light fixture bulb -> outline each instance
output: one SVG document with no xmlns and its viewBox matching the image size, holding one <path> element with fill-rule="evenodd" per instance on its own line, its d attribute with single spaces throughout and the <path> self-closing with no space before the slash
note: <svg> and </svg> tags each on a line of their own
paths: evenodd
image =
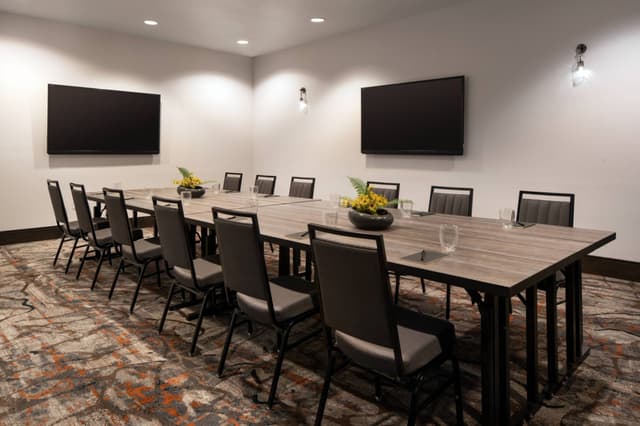
<svg viewBox="0 0 640 426">
<path fill-rule="evenodd" d="M 148 25 L 149 26 L 154 26 L 158 25 L 158 22 L 154 20 L 144 20 L 144 24 Z"/>
<path fill-rule="evenodd" d="M 242 45 L 248 45 L 249 43 L 249 41 L 247 40 L 237 40 L 237 44 Z"/>
<path fill-rule="evenodd" d="M 322 17 L 313 17 L 309 20 L 313 23 L 321 23 L 325 22 L 326 19 Z"/>
<path fill-rule="evenodd" d="M 299 102 L 298 106 L 300 111 L 306 113 L 308 109 L 307 97 L 306 88 L 302 87 L 299 91 Z"/>
</svg>

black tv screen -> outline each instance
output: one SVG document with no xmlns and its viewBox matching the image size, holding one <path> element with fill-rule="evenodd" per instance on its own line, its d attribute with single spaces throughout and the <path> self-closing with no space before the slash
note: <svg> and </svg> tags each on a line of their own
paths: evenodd
<svg viewBox="0 0 640 426">
<path fill-rule="evenodd" d="M 361 93 L 361 152 L 367 154 L 431 154 L 462 155 L 464 140 L 464 114 L 465 80 L 464 76 L 454 77 L 362 88 Z"/>
<path fill-rule="evenodd" d="M 49 84 L 48 91 L 47 154 L 159 154 L 160 128 L 160 95 Z"/>
</svg>

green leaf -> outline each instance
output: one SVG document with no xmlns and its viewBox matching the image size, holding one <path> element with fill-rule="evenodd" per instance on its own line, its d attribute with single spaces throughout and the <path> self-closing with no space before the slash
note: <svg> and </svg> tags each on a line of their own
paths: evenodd
<svg viewBox="0 0 640 426">
<path fill-rule="evenodd" d="M 349 180 L 358 195 L 362 195 L 367 193 L 367 187 L 365 183 L 362 179 L 353 177 L 348 177 Z"/>
<path fill-rule="evenodd" d="M 191 172 L 187 169 L 183 167 L 178 167 L 178 169 L 184 178 L 191 176 Z"/>
</svg>

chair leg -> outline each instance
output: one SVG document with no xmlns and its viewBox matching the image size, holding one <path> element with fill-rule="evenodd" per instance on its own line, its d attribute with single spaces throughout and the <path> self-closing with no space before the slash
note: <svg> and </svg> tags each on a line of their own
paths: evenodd
<svg viewBox="0 0 640 426">
<path fill-rule="evenodd" d="M 407 425 L 411 426 L 415 425 L 417 416 L 418 406 L 418 394 L 421 387 L 422 381 L 421 379 L 417 379 L 413 384 L 411 391 L 411 397 Z"/>
<path fill-rule="evenodd" d="M 288 339 L 289 334 L 293 324 L 290 324 L 285 330 L 284 335 L 283 333 L 275 369 L 268 401 L 268 407 L 272 409 L 275 398 L 277 387 L 281 370 Z"/>
<path fill-rule="evenodd" d="M 77 271 L 76 276 L 76 280 L 78 280 L 84 265 L 89 249 L 89 248 L 88 244 L 87 246 L 82 257 L 81 262 Z"/>
<path fill-rule="evenodd" d="M 299 249 L 293 249 L 293 274 L 291 274 L 295 276 L 299 275 L 299 274 L 300 260 L 301 262 L 300 255 L 301 253 Z"/>
<path fill-rule="evenodd" d="M 105 249 L 101 249 L 99 253 L 99 259 L 94 276 L 91 287 L 92 292 L 93 291 L 95 287 L 99 274 L 102 264 L 104 260 L 106 250 Z"/>
<path fill-rule="evenodd" d="M 192 356 L 194 355 L 196 350 L 196 346 L 203 319 L 207 304 L 208 301 L 211 295 L 211 289 L 204 296 L 199 315 L 194 333 L 189 354 Z"/>
<path fill-rule="evenodd" d="M 156 276 L 157 284 L 158 288 L 161 288 L 161 282 L 160 261 L 158 258 L 155 262 L 156 272 Z"/>
<path fill-rule="evenodd" d="M 234 309 L 232 315 L 230 323 L 228 327 L 226 339 L 220 359 L 218 367 L 218 372 L 217 370 L 218 377 L 222 377 L 223 372 L 226 359 L 231 341 L 234 328 L 238 313 L 237 309 Z M 251 322 L 248 323 L 251 324 Z"/>
<path fill-rule="evenodd" d="M 459 364 L 457 358 L 452 357 L 451 362 L 452 360 L 453 369 L 455 394 L 456 416 L 456 422 L 458 426 L 462 426 L 464 424 L 463 415 L 462 391 L 461 388 L 461 378 Z"/>
<path fill-rule="evenodd" d="M 316 426 L 320 426 L 321 424 L 330 386 L 331 379 L 335 362 L 335 358 L 334 354 L 330 352 L 329 354 L 327 366 L 325 373 L 324 382 L 318 407 L 316 415 L 315 424 Z"/>
<path fill-rule="evenodd" d="M 130 314 L 132 314 L 135 306 L 140 289 L 144 278 L 144 274 L 148 265 L 148 263 L 144 263 L 140 271 L 138 278 L 137 284 L 131 304 L 130 309 Z"/>
<path fill-rule="evenodd" d="M 111 248 L 110 246 L 107 250 L 108 261 L 110 266 L 113 266 L 112 259 L 112 255 Z M 114 249 L 115 251 L 115 248 Z"/>
<path fill-rule="evenodd" d="M 108 297 L 110 301 L 112 297 L 119 277 L 120 272 L 121 272 L 124 261 L 124 260 L 125 259 L 121 258 L 116 271 Z"/>
<path fill-rule="evenodd" d="M 447 283 L 446 290 L 446 302 L 445 300 L 446 305 L 445 310 L 445 317 L 448 321 L 450 317 L 451 292 L 451 286 Z"/>
<path fill-rule="evenodd" d="M 400 274 L 395 273 L 396 286 L 394 299 L 394 303 L 397 305 L 399 301 L 399 297 L 400 279 Z"/>
<path fill-rule="evenodd" d="M 422 291 L 423 294 L 426 294 L 426 285 L 425 280 L 424 278 L 420 278 Z"/>
<path fill-rule="evenodd" d="M 65 269 L 65 274 L 67 274 L 69 270 L 78 242 L 79 238 L 75 238 L 74 241 L 74 243 L 67 262 Z"/>
<path fill-rule="evenodd" d="M 59 257 L 62 247 L 65 241 L 65 236 L 63 233 L 62 239 L 61 237 L 60 243 L 56 252 L 53 263 L 53 266 L 55 266 Z"/>
<path fill-rule="evenodd" d="M 158 329 L 159 334 L 162 333 L 163 329 L 166 319 L 170 306 L 171 301 L 174 293 L 175 286 L 175 282 L 172 282 L 169 294 L 167 298 L 167 302 L 166 302 L 162 317 L 161 318 L 159 326 L 159 331 Z"/>
<path fill-rule="evenodd" d="M 251 320 L 248 320 L 247 323 L 247 328 L 248 336 L 251 336 L 253 333 L 253 324 Z"/>
<path fill-rule="evenodd" d="M 375 397 L 376 401 L 379 402 L 382 400 L 381 385 L 381 380 L 379 375 L 376 375 L 374 379 Z"/>
</svg>

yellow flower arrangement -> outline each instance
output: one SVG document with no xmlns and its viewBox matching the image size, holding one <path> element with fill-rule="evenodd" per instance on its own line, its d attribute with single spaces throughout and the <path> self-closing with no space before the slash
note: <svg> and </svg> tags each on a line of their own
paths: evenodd
<svg viewBox="0 0 640 426">
<path fill-rule="evenodd" d="M 188 170 L 182 167 L 178 167 L 178 169 L 182 175 L 182 179 L 177 179 L 173 180 L 173 183 L 180 186 L 185 188 L 194 189 L 204 183 L 200 178 L 194 175 Z"/>
<path fill-rule="evenodd" d="M 341 205 L 348 207 L 350 207 L 359 212 L 373 215 L 377 215 L 379 210 L 385 207 L 389 204 L 389 200 L 385 197 L 374 192 L 371 186 L 367 186 L 361 179 L 357 178 L 349 177 L 351 183 L 358 195 L 355 199 L 341 199 Z"/>
</svg>

